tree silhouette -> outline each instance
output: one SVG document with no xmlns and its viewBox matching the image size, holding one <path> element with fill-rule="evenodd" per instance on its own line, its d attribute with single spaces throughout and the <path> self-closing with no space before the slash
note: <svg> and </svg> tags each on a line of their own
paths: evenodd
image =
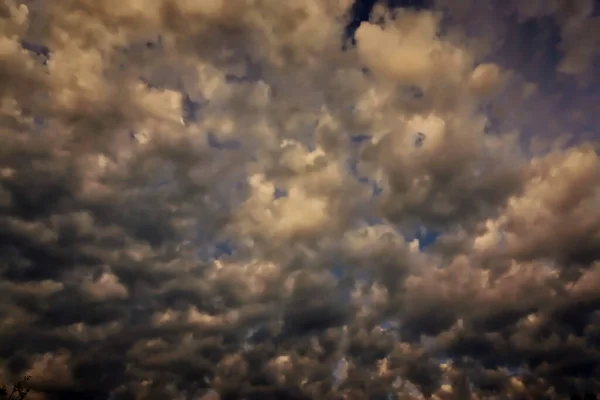
<svg viewBox="0 0 600 400">
<path fill-rule="evenodd" d="M 26 376 L 21 380 L 17 381 L 13 386 L 12 390 L 10 392 L 6 385 L 0 386 L 0 400 L 22 400 L 26 397 L 30 390 L 31 389 L 25 388 L 25 383 L 32 377 Z"/>
</svg>

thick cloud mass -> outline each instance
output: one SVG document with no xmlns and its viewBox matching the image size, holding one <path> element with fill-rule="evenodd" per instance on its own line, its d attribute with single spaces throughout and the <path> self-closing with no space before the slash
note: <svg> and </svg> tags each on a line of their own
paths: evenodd
<svg viewBox="0 0 600 400">
<path fill-rule="evenodd" d="M 11 382 L 24 374 L 31 375 L 32 399 L 190 400 L 261 399 L 592 399 L 600 390 L 600 168 L 597 144 L 597 63 L 600 46 L 599 16 L 591 1 L 524 1 L 488 2 L 352 2 L 348 0 L 0 0 L 0 382 Z M 531 59 L 514 56 L 521 37 L 510 30 L 544 20 L 555 29 L 554 60 L 541 49 L 521 48 Z M 540 76 L 530 74 L 534 57 L 547 68 Z"/>
</svg>

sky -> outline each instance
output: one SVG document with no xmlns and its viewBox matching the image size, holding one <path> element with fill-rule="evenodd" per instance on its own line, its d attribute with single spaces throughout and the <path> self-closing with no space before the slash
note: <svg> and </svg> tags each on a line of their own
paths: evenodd
<svg viewBox="0 0 600 400">
<path fill-rule="evenodd" d="M 600 393 L 600 137 L 600 2 L 588 0 L 300 0 L 0 0 L 0 383 L 9 384 L 28 374 L 32 400 L 276 400 L 410 400 L 530 400 L 595 399 Z"/>
</svg>

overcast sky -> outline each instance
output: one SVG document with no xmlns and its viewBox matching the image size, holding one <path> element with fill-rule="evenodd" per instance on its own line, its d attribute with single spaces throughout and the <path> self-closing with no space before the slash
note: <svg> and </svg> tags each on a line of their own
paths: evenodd
<svg viewBox="0 0 600 400">
<path fill-rule="evenodd" d="M 600 135 L 600 4 L 591 0 L 439 0 L 431 1 L 267 0 L 0 0 L 0 381 L 9 384 L 25 374 L 31 375 L 31 400 L 199 400 L 342 399 L 531 400 L 594 399 L 600 392 Z"/>
</svg>

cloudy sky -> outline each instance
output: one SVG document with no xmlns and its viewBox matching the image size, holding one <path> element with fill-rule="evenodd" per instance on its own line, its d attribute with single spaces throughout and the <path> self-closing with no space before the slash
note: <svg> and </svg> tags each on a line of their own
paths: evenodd
<svg viewBox="0 0 600 400">
<path fill-rule="evenodd" d="M 11 383 L 25 374 L 31 375 L 31 399 L 148 400 L 392 399 L 481 400 L 594 399 L 600 392 L 600 134 L 600 3 L 589 0 L 437 0 L 433 1 L 263 0 L 0 0 L 0 382 Z"/>
</svg>

